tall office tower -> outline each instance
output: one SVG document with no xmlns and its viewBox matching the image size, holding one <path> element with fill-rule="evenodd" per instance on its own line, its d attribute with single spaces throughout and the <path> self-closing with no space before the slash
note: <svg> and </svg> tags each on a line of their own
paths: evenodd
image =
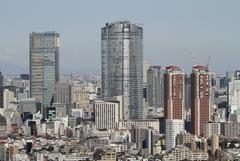
<svg viewBox="0 0 240 161">
<path fill-rule="evenodd" d="M 53 96 L 55 83 L 59 80 L 59 52 L 60 40 L 59 33 L 53 32 L 49 32 L 37 33 L 33 32 L 31 33 L 30 34 L 30 93 L 31 97 L 35 98 L 45 106 L 50 106 L 51 101 Z"/>
<path fill-rule="evenodd" d="M 127 21 L 120 21 L 109 24 L 107 22 L 106 26 L 102 28 L 101 33 L 101 57 L 102 61 L 101 65 L 102 79 L 102 96 L 105 101 L 110 100 L 114 96 L 118 96 L 122 95 L 123 115 L 125 120 L 132 119 L 139 119 L 143 118 L 143 31 L 142 27 L 138 26 Z"/>
<path fill-rule="evenodd" d="M 4 104 L 3 102 L 4 102 L 3 94 L 4 90 L 3 80 L 3 76 L 1 72 L 0 73 L 0 108 L 3 108 Z"/>
<path fill-rule="evenodd" d="M 149 106 L 153 106 L 157 108 L 162 107 L 163 107 L 163 103 L 164 87 L 164 70 L 162 70 L 160 66 L 150 66 L 150 67 L 147 72 L 147 92 L 148 104 Z"/>
<path fill-rule="evenodd" d="M 204 123 L 210 121 L 210 117 L 211 97 L 211 74 L 208 67 L 206 66 L 194 66 L 191 75 L 191 115 L 192 133 L 196 135 L 203 135 L 203 127 Z"/>
<path fill-rule="evenodd" d="M 184 96 L 184 74 L 183 70 L 176 66 L 168 66 L 170 67 L 166 67 L 166 70 L 164 76 L 164 116 L 165 120 L 168 119 L 179 119 L 184 120 L 184 101 L 185 103 Z"/>
</svg>

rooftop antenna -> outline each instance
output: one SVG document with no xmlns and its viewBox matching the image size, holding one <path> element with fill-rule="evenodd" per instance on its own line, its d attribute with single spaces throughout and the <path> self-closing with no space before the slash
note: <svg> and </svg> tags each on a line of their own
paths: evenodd
<svg viewBox="0 0 240 161">
<path fill-rule="evenodd" d="M 207 62 L 206 67 L 209 69 L 211 58 L 209 55 Z"/>
</svg>

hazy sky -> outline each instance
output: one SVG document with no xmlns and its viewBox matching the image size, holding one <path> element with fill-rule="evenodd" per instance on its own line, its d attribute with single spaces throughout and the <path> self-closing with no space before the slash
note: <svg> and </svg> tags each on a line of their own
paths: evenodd
<svg viewBox="0 0 240 161">
<path fill-rule="evenodd" d="M 209 56 L 211 57 L 210 68 L 217 73 L 222 73 L 227 70 L 240 69 L 240 0 L 234 0 L 148 0 L 37 0 L 0 0 L 0 68 L 4 73 L 23 72 L 28 72 L 29 56 L 29 46 L 28 37 L 30 32 L 55 31 L 60 33 L 61 40 L 60 57 L 60 68 L 62 73 L 84 71 L 91 71 L 96 70 L 100 72 L 100 31 L 106 22 L 112 22 L 118 20 L 129 20 L 135 23 L 143 24 L 144 40 L 144 59 L 153 65 L 159 65 L 164 66 L 174 64 L 181 66 L 189 73 L 193 64 L 190 52 L 192 51 L 199 63 L 206 64 Z"/>
</svg>

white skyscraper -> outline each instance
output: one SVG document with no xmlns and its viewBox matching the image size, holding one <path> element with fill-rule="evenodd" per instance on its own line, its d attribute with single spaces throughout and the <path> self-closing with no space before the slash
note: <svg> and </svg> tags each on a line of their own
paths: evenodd
<svg viewBox="0 0 240 161">
<path fill-rule="evenodd" d="M 102 28 L 101 35 L 101 57 L 102 61 L 101 65 L 102 73 L 102 96 L 105 101 L 109 101 L 113 96 L 122 96 L 122 100 L 123 116 L 125 120 L 132 119 L 139 119 L 143 118 L 143 31 L 142 27 L 138 26 L 127 21 L 120 21 L 109 24 L 107 23 L 105 27 Z"/>
<path fill-rule="evenodd" d="M 167 119 L 166 122 L 166 149 L 169 150 L 173 148 L 175 148 L 176 144 L 176 140 L 177 134 L 178 134 L 182 131 L 184 130 L 184 124 L 183 120 L 179 119 Z"/>
</svg>

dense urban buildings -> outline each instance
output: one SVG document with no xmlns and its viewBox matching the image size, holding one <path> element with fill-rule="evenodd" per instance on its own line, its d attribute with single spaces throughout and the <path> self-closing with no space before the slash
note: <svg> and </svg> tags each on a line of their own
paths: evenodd
<svg viewBox="0 0 240 161">
<path fill-rule="evenodd" d="M 192 133 L 196 135 L 203 135 L 203 129 L 204 123 L 210 121 L 211 107 L 211 74 L 208 67 L 206 66 L 198 66 L 198 65 L 193 67 L 191 75 L 191 115 Z"/>
<path fill-rule="evenodd" d="M 143 28 L 135 24 L 133 24 L 128 21 L 118 21 L 113 23 L 106 23 L 105 27 L 102 28 L 101 33 L 101 58 L 102 92 L 102 97 L 105 101 L 109 101 L 113 96 L 122 96 L 123 115 L 125 120 L 132 119 L 139 119 L 143 118 Z"/>
<path fill-rule="evenodd" d="M 239 89 L 240 71 L 228 72 L 224 75 L 218 75 L 210 72 L 208 65 L 204 66 L 197 65 L 192 68 L 191 74 L 185 73 L 183 69 L 175 65 L 162 67 L 158 64 L 154 66 L 143 60 L 143 28 L 139 25 L 124 21 L 117 21 L 112 23 L 108 23 L 101 29 L 101 76 L 94 74 L 80 75 L 72 73 L 60 76 L 59 67 L 59 33 L 54 32 L 30 33 L 30 74 L 10 75 L 0 75 L 0 160 L 13 161 L 21 160 L 28 161 L 34 160 L 39 161 L 47 160 L 60 161 L 127 161 L 177 161 L 184 160 L 193 161 L 197 160 L 205 161 L 219 160 L 217 161 L 239 160 L 240 127 L 239 98 Z"/>
<path fill-rule="evenodd" d="M 53 32 L 44 32 L 42 33 L 32 32 L 29 37 L 30 41 L 30 91 L 31 97 L 35 98 L 41 103 L 45 106 L 50 106 L 53 96 L 54 88 L 55 84 L 59 79 L 59 54 L 60 40 L 59 33 Z"/>
</svg>

